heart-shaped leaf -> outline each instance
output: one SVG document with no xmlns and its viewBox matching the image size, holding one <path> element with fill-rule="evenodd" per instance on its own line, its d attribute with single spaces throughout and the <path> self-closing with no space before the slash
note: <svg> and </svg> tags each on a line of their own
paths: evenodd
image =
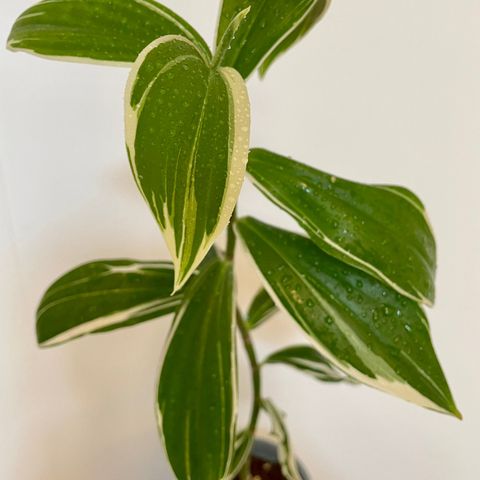
<svg viewBox="0 0 480 480">
<path fill-rule="evenodd" d="M 37 322 L 36 326 L 38 343 L 43 347 L 56 345 L 90 333 L 98 333 L 129 326 L 173 312 L 181 303 L 183 296 L 180 292 L 171 296 L 174 276 L 173 265 L 169 262 L 149 262 L 119 259 L 121 260 L 102 260 L 85 264 L 69 272 L 52 284 L 43 297 L 37 311 Z"/>
<path fill-rule="evenodd" d="M 214 68 L 193 43 L 183 37 L 167 36 L 157 40 L 145 49 L 136 61 L 129 78 L 126 94 L 126 142 L 132 168 L 137 184 L 150 207 L 162 230 L 175 265 L 175 290 L 183 285 L 204 257 L 215 240 L 229 222 L 242 185 L 248 156 L 250 119 L 248 97 L 244 81 L 236 71 L 230 68 Z"/>
<path fill-rule="evenodd" d="M 300 38 L 305 30 L 311 22 L 310 18 L 318 8 L 318 0 L 259 0 L 255 1 L 249 0 L 224 0 L 219 23 L 217 38 L 218 43 L 234 17 L 245 8 L 252 7 L 247 20 L 241 25 L 229 50 L 224 57 L 223 65 L 232 67 L 239 71 L 245 79 L 249 76 L 269 52 L 273 51 L 272 56 L 268 57 L 269 64 L 281 52 L 287 49 L 296 39 Z"/>
<path fill-rule="evenodd" d="M 428 305 L 433 304 L 436 263 L 436 250 L 434 237 L 423 206 L 413 193 L 404 188 L 362 184 L 341 179 L 279 155 L 260 149 L 255 149 L 251 151 L 248 171 L 256 186 L 271 200 L 294 217 L 318 246 L 327 253 L 374 276 L 406 296 Z"/>
<path fill-rule="evenodd" d="M 185 293 L 185 299 L 175 318 L 169 338 L 161 372 L 158 393 L 158 404 L 159 424 L 169 460 L 178 480 L 220 480 L 227 478 L 235 444 L 236 394 L 235 316 L 233 297 L 233 278 L 231 264 L 227 262 L 214 261 L 194 279 Z"/>
<path fill-rule="evenodd" d="M 253 300 L 249 308 L 246 318 L 246 322 L 249 329 L 252 330 L 259 326 L 273 315 L 277 310 L 277 309 L 273 301 L 267 291 L 262 288 L 256 295 Z"/>
<path fill-rule="evenodd" d="M 373 277 L 324 253 L 308 238 L 269 226 L 251 218 L 247 218 L 237 222 L 237 229 L 263 277 L 265 285 L 278 305 L 283 306 L 315 343 L 321 354 L 330 362 L 349 376 L 363 383 L 430 409 L 459 416 L 447 383 L 431 342 L 429 326 L 423 310 L 416 302 L 401 295 Z"/>
<path fill-rule="evenodd" d="M 8 40 L 8 49 L 15 51 L 23 51 L 46 57 L 64 60 L 88 63 L 105 63 L 125 65 L 133 63 L 142 50 L 158 37 L 171 34 L 182 35 L 197 45 L 206 56 L 210 55 L 208 47 L 200 35 L 184 20 L 162 5 L 152 0 L 45 0 L 29 8 L 16 20 Z"/>
<path fill-rule="evenodd" d="M 323 356 L 315 349 L 306 345 L 299 345 L 285 348 L 275 352 L 270 355 L 264 360 L 263 364 L 285 364 L 310 375 L 316 379 L 325 382 L 334 382 L 349 381 L 347 377 L 337 369 Z"/>
</svg>

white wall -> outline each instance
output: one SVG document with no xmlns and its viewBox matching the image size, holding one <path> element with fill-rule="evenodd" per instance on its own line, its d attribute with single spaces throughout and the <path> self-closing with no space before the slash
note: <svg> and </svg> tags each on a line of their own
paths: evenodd
<svg viewBox="0 0 480 480">
<path fill-rule="evenodd" d="M 431 480 L 477 480 L 480 476 L 478 437 L 480 430 L 479 349 L 480 226 L 478 180 L 480 173 L 480 3 L 476 0 L 403 0 L 335 0 L 327 17 L 311 36 L 278 62 L 263 82 L 254 79 L 249 83 L 254 116 L 252 145 L 267 147 L 346 178 L 369 182 L 391 182 L 408 186 L 420 195 L 428 207 L 439 244 L 438 303 L 430 315 L 435 344 L 465 419 L 462 423 L 415 407 L 372 390 L 319 384 L 288 370 L 270 368 L 264 389 L 287 411 L 294 441 L 315 480 Z M 39 352 L 34 339 L 34 310 L 41 293 L 52 279 L 74 265 L 93 258 L 127 256 L 147 259 L 167 254 L 156 227 L 132 182 L 123 145 L 122 97 L 127 70 L 51 62 L 0 50 L 0 476 L 1 480 L 171 479 L 154 425 L 153 398 L 159 355 L 168 324 L 164 319 L 126 331 L 84 339 L 59 348 Z M 213 38 L 216 0 L 168 0 L 167 4 L 191 20 L 208 39 Z M 256 334 L 261 353 L 301 336 L 288 319 L 280 316 Z M 290 227 L 293 223 L 246 184 L 241 201 L 241 210 Z M 27 0 L 3 0 L 0 9 L 0 36 L 3 42 L 14 19 L 31 2 Z M 241 265 L 242 299 L 251 294 L 259 281 L 242 258 Z"/>
</svg>

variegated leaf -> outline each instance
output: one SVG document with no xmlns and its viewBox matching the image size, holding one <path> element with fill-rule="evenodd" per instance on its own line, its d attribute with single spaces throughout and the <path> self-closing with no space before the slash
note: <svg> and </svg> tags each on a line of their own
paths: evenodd
<svg viewBox="0 0 480 480">
<path fill-rule="evenodd" d="M 272 424 L 272 434 L 278 444 L 278 460 L 282 470 L 282 473 L 286 480 L 304 480 L 299 470 L 290 441 L 289 436 L 284 420 L 284 414 L 278 410 L 271 400 L 265 398 L 262 402 L 262 407 L 269 416 Z"/>
<path fill-rule="evenodd" d="M 222 36 L 219 40 L 215 54 L 212 63 L 215 67 L 217 67 L 223 64 L 225 57 L 228 53 L 228 52 L 232 47 L 232 42 L 234 42 L 239 29 L 241 25 L 244 22 L 251 9 L 250 5 L 248 7 L 241 11 L 236 15 L 235 15 L 230 23 L 227 27 Z"/>
<path fill-rule="evenodd" d="M 244 78 L 248 77 L 269 53 L 274 52 L 268 57 L 270 64 L 280 51 L 284 51 L 300 37 L 311 22 L 310 18 L 318 8 L 318 0 L 228 0 L 224 0 L 220 18 L 217 36 L 217 43 L 219 42 L 231 21 L 237 14 L 248 7 L 252 7 L 247 19 L 239 29 L 231 46 L 224 58 L 223 65 L 232 67 L 239 71 Z"/>
<path fill-rule="evenodd" d="M 251 151 L 248 171 L 256 186 L 271 200 L 293 216 L 320 248 L 329 254 L 376 277 L 402 294 L 427 305 L 433 304 L 435 291 L 436 249 L 434 237 L 423 205 L 413 193 L 404 188 L 362 184 L 341 179 L 279 155 L 260 149 L 255 149 Z"/>
<path fill-rule="evenodd" d="M 173 312 L 180 304 L 183 297 L 181 293 L 171 296 L 174 276 L 173 265 L 169 262 L 149 262 L 119 259 L 121 260 L 101 260 L 82 265 L 64 275 L 51 285 L 43 297 L 38 308 L 36 329 L 38 342 L 41 347 L 53 346 L 90 333 L 98 333 L 129 326 Z"/>
<path fill-rule="evenodd" d="M 265 289 L 261 289 L 256 295 L 253 300 L 249 308 L 246 318 L 246 322 L 249 329 L 252 330 L 256 328 L 271 317 L 277 310 L 275 304 L 268 293 Z"/>
<path fill-rule="evenodd" d="M 303 38 L 323 17 L 327 10 L 332 0 L 317 0 L 309 12 L 295 29 L 270 52 L 259 68 L 259 72 L 262 77 L 266 74 L 267 71 L 275 60 L 297 42 Z"/>
<path fill-rule="evenodd" d="M 373 277 L 324 253 L 309 239 L 262 223 L 249 217 L 237 223 L 238 231 L 261 273 L 266 287 L 278 305 L 282 306 L 312 339 L 322 355 L 344 373 L 358 381 L 427 408 L 441 412 L 460 416 L 431 342 L 429 325 L 422 309 L 416 302 L 401 295 Z"/>
<path fill-rule="evenodd" d="M 200 50 L 190 40 L 177 36 L 165 36 L 155 41 L 144 50 L 135 63 L 128 81 L 126 96 L 126 141 L 131 165 L 137 184 L 161 228 L 175 265 L 175 289 L 180 288 L 188 279 L 229 221 L 242 185 L 248 156 L 249 136 L 249 102 L 245 85 L 239 74 L 231 68 L 212 68 Z"/>
<path fill-rule="evenodd" d="M 235 443 L 233 459 L 232 460 L 227 478 L 230 480 L 233 479 L 237 479 L 239 473 L 245 465 L 249 458 L 251 454 L 252 447 L 255 439 L 254 432 L 252 432 L 248 429 L 246 429 L 237 434 Z"/>
<path fill-rule="evenodd" d="M 347 377 L 335 367 L 322 355 L 315 349 L 306 345 L 299 345 L 282 349 L 271 354 L 264 360 L 263 364 L 285 364 L 310 375 L 316 379 L 325 382 L 336 382 L 349 381 Z"/>
<path fill-rule="evenodd" d="M 22 51 L 49 58 L 86 63 L 100 63 L 126 65 L 133 63 L 141 51 L 154 40 L 161 36 L 173 34 L 184 36 L 197 45 L 207 57 L 211 54 L 208 47 L 200 35 L 184 20 L 162 5 L 152 0 L 45 0 L 34 5 L 21 14 L 14 24 L 8 40 L 8 49 L 15 51 Z"/>
<path fill-rule="evenodd" d="M 178 480 L 220 480 L 227 479 L 234 453 L 236 413 L 236 380 L 235 319 L 232 266 L 229 262 L 214 261 L 196 277 L 186 291 L 184 301 L 177 313 L 170 333 L 159 381 L 157 404 L 160 428 L 170 463 Z"/>
</svg>

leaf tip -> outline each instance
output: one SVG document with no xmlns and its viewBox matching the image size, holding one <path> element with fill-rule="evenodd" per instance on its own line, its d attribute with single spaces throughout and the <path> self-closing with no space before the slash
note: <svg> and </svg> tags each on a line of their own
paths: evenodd
<svg viewBox="0 0 480 480">
<path fill-rule="evenodd" d="M 185 284 L 187 282 L 188 278 L 187 276 L 177 276 L 177 271 L 175 271 L 175 278 L 173 288 L 171 293 L 170 296 L 174 296 Z"/>
<path fill-rule="evenodd" d="M 9 52 L 14 52 L 14 53 L 19 51 L 19 49 L 14 47 L 13 42 L 14 44 L 14 40 L 10 37 L 8 37 L 6 44 L 6 50 L 11 51 Z"/>
<path fill-rule="evenodd" d="M 44 335 L 40 335 L 38 332 L 36 335 L 36 339 L 37 347 L 43 350 L 45 350 L 51 347 L 56 345 L 56 344 L 53 338 L 49 338 Z"/>
<path fill-rule="evenodd" d="M 448 413 L 452 416 L 461 421 L 463 421 L 464 418 L 463 415 L 454 403 L 452 403 L 449 408 Z"/>
<path fill-rule="evenodd" d="M 258 75 L 261 81 L 265 79 L 268 68 L 268 66 L 264 64 L 262 64 L 258 69 Z"/>
<path fill-rule="evenodd" d="M 455 411 L 451 413 L 453 413 L 453 414 L 458 420 L 463 421 L 463 415 L 459 410 L 455 408 Z"/>
<path fill-rule="evenodd" d="M 244 9 L 241 13 L 242 19 L 246 18 L 250 12 L 252 7 L 251 6 L 250 4 L 248 7 Z"/>
<path fill-rule="evenodd" d="M 181 268 L 181 266 L 177 265 L 174 260 L 174 283 L 171 295 L 172 296 L 179 292 L 178 291 L 182 289 L 194 273 L 197 267 L 196 263 L 187 270 Z"/>
</svg>

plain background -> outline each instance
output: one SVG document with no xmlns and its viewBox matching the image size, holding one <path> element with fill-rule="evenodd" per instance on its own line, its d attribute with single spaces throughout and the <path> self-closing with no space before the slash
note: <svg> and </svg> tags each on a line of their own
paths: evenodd
<svg viewBox="0 0 480 480">
<path fill-rule="evenodd" d="M 421 409 L 365 387 L 326 386 L 286 369 L 271 367 L 266 373 L 265 390 L 287 413 L 293 441 L 315 480 L 475 480 L 480 478 L 479 436 L 480 432 L 479 347 L 480 225 L 478 180 L 480 173 L 480 2 L 476 0 L 334 0 L 329 13 L 311 35 L 277 62 L 263 82 L 254 77 L 249 83 L 253 112 L 252 145 L 267 147 L 337 175 L 364 182 L 396 183 L 412 188 L 425 201 L 439 242 L 438 301 L 430 315 L 435 345 L 464 418 L 462 422 Z M 169 322 L 164 319 L 129 330 L 83 339 L 62 347 L 41 352 L 35 345 L 33 312 L 44 289 L 55 277 L 83 261 L 108 257 L 165 258 L 165 246 L 150 214 L 136 190 L 128 166 L 123 140 L 122 95 L 128 70 L 48 61 L 23 54 L 13 54 L 1 49 L 0 56 L 0 476 L 1 480 L 171 479 L 156 432 L 153 399 L 159 357 Z M 170 0 L 164 2 L 191 21 L 209 41 L 213 38 L 218 2 L 213 0 Z M 303 337 L 290 320 L 280 315 L 256 333 L 260 355 Z M 241 199 L 240 211 L 294 228 L 292 222 L 246 183 Z M 4 42 L 14 18 L 32 2 L 28 0 L 3 0 L 0 9 L 0 41 Z M 260 283 L 244 254 L 239 261 L 242 302 L 246 302 Z M 242 409 L 248 408 L 247 388 L 242 395 Z M 241 381 L 249 382 L 243 361 Z"/>
</svg>

